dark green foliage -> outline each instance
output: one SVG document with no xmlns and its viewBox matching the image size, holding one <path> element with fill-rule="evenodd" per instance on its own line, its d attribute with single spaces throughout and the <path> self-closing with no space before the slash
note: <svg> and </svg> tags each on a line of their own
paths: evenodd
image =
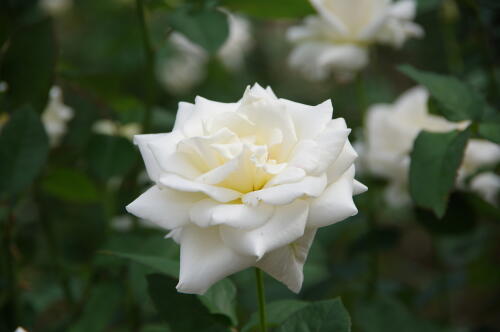
<svg viewBox="0 0 500 332">
<path fill-rule="evenodd" d="M 45 163 L 48 153 L 49 146 L 48 139 L 43 126 L 38 115 L 29 107 L 23 107 L 14 112 L 0 134 L 0 198 L 19 193 L 32 183 L 35 177 L 39 174 Z"/>
<path fill-rule="evenodd" d="M 457 171 L 462 161 L 463 156 L 467 141 L 470 136 L 470 129 L 462 131 L 453 131 L 446 133 L 434 133 L 423 131 L 419 134 L 414 143 L 413 150 L 411 154 L 410 176 L 410 192 L 415 203 L 419 206 L 430 209 L 440 218 L 445 214 L 449 194 L 454 186 L 457 175 Z"/>
</svg>

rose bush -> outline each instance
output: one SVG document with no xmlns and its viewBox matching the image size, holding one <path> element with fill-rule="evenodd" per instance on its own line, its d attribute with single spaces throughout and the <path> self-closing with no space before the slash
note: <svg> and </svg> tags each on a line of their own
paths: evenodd
<svg viewBox="0 0 500 332">
<path fill-rule="evenodd" d="M 288 39 L 296 45 L 289 58 L 290 65 L 299 70 L 311 79 L 316 80 L 326 79 L 332 71 L 341 80 L 350 79 L 355 72 L 366 66 L 369 60 L 368 45 L 375 43 L 387 44 L 397 47 L 401 47 L 407 38 L 422 36 L 423 30 L 412 21 L 415 16 L 415 2 L 411 0 L 404 0 L 394 3 L 390 0 L 311 0 L 312 4 L 318 12 L 319 16 L 310 16 L 306 18 L 303 25 L 291 27 L 288 32 Z"/>
<path fill-rule="evenodd" d="M 221 103 L 197 97 L 194 104 L 180 102 L 174 129 L 171 133 L 135 136 L 153 186 L 126 207 L 129 212 L 171 231 L 168 235 L 181 245 L 179 292 L 202 294 L 215 282 L 231 274 L 252 266 L 257 266 L 296 292 L 300 290 L 303 279 L 302 268 L 317 229 L 345 219 L 358 213 L 352 197 L 367 188 L 354 179 L 355 169 L 353 163 L 357 156 L 348 139 L 350 131 L 342 118 L 332 119 L 332 105 L 330 100 L 316 106 L 309 106 L 276 97 L 270 88 L 264 89 L 257 84 L 246 90 L 242 99 L 235 103 Z"/>
<path fill-rule="evenodd" d="M 407 204 L 410 200 L 408 188 L 408 174 L 410 163 L 410 154 L 415 139 L 421 130 L 433 132 L 445 132 L 457 129 L 463 130 L 469 125 L 469 121 L 455 122 L 450 122 L 441 116 L 430 114 L 428 108 L 429 93 L 425 88 L 416 87 L 406 92 L 393 104 L 377 104 L 369 108 L 366 118 L 364 142 L 360 148 L 363 150 L 362 166 L 373 174 L 387 179 L 389 183 L 386 193 L 386 199 L 391 205 L 400 206 Z M 481 139 L 470 139 L 467 145 L 461 167 L 458 171 L 457 186 L 465 189 L 467 179 L 475 174 L 482 167 L 497 164 L 500 160 L 500 148 L 497 144 Z M 483 197 L 489 201 L 494 201 L 495 191 L 499 188 L 497 175 L 491 173 L 489 176 L 475 176 L 471 181 L 471 189 L 482 194 Z"/>
</svg>

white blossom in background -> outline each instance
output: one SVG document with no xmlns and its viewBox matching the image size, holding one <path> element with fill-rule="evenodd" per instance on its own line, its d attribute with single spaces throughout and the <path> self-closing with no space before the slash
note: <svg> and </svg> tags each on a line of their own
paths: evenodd
<svg viewBox="0 0 500 332">
<path fill-rule="evenodd" d="M 43 10 L 49 14 L 54 15 L 56 16 L 64 13 L 70 9 L 73 5 L 73 0 L 40 0 L 39 4 L 42 9 Z"/>
<path fill-rule="evenodd" d="M 228 13 L 229 33 L 227 40 L 219 50 L 217 56 L 228 69 L 237 70 L 243 66 L 244 62 L 245 56 L 253 45 L 254 41 L 251 32 L 251 23 L 244 17 Z"/>
<path fill-rule="evenodd" d="M 21 327 L 19 327 L 13 332 L 28 332 L 28 331 Z"/>
<path fill-rule="evenodd" d="M 173 32 L 170 36 L 169 40 L 175 51 L 175 54 L 162 61 L 158 69 L 158 75 L 165 88 L 169 91 L 175 94 L 180 94 L 184 93 L 202 81 L 206 74 L 205 67 L 208 60 L 208 56 L 202 48 L 188 40 L 185 36 L 177 32 Z"/>
<path fill-rule="evenodd" d="M 388 44 L 395 47 L 400 47 L 409 37 L 418 37 L 423 35 L 423 29 L 412 21 L 415 16 L 416 5 L 414 0 L 401 0 L 397 2 L 390 0 L 309 0 L 317 11 L 319 15 L 307 17 L 302 25 L 291 27 L 287 33 L 288 39 L 295 45 L 289 57 L 290 66 L 300 71 L 311 80 L 322 80 L 328 78 L 332 73 L 340 80 L 350 80 L 357 72 L 369 63 L 369 46 L 375 43 Z"/>
<path fill-rule="evenodd" d="M 73 109 L 63 103 L 63 99 L 62 90 L 57 86 L 53 86 L 50 90 L 48 103 L 42 115 L 42 121 L 49 138 L 51 146 L 53 147 L 58 145 L 62 137 L 66 133 L 67 127 L 67 123 L 73 118 L 74 114 Z"/>
<path fill-rule="evenodd" d="M 355 171 L 354 161 L 357 156 L 348 139 L 349 131 L 343 118 L 332 119 L 332 105 L 330 100 L 316 106 L 309 106 L 276 97 L 270 88 L 265 89 L 256 84 L 246 90 L 242 99 L 235 103 L 221 103 L 197 97 L 194 104 L 180 102 L 174 127 L 172 133 L 141 135 L 135 137 L 153 186 L 127 206 L 127 211 L 170 231 L 169 236 L 180 244 L 180 274 L 177 288 L 180 292 L 202 294 L 214 283 L 232 274 L 252 266 L 258 267 L 285 284 L 294 292 L 299 292 L 303 281 L 303 266 L 317 229 L 343 220 L 358 213 L 352 196 L 367 190 L 365 186 L 354 179 Z"/>
<path fill-rule="evenodd" d="M 365 123 L 364 141 L 362 145 L 363 154 L 360 161 L 364 170 L 388 180 L 389 184 L 386 193 L 386 201 L 393 206 L 400 206 L 410 203 L 410 198 L 408 184 L 408 175 L 410 163 L 410 155 L 414 141 L 421 130 L 433 132 L 446 132 L 456 129 L 465 129 L 470 122 L 465 121 L 456 123 L 448 121 L 442 117 L 428 113 L 428 101 L 429 95 L 427 89 L 420 87 L 416 87 L 406 92 L 393 104 L 380 104 L 372 106 L 367 112 Z M 489 141 L 478 139 L 470 139 L 465 150 L 462 164 L 458 172 L 457 187 L 465 189 L 467 178 L 473 175 L 482 167 L 494 165 L 500 161 L 500 146 Z M 480 182 L 485 184 L 487 177 Z"/>
<path fill-rule="evenodd" d="M 114 136 L 120 136 L 132 140 L 134 136 L 140 134 L 142 130 L 141 125 L 137 123 L 120 124 L 119 122 L 114 121 L 107 119 L 102 119 L 94 123 L 92 127 L 93 132 L 100 134 Z"/>
<path fill-rule="evenodd" d="M 493 205 L 498 206 L 498 194 L 500 190 L 500 176 L 494 173 L 490 172 L 485 172 L 477 175 L 472 179 L 469 185 L 471 190 L 477 193 L 481 196 L 488 202 Z"/>
<path fill-rule="evenodd" d="M 177 32 L 173 32 L 170 36 L 169 40 L 175 51 L 174 55 L 164 60 L 160 65 L 158 69 L 158 75 L 165 88 L 173 93 L 178 94 L 184 93 L 203 80 L 206 75 L 206 67 L 209 60 L 209 54 L 201 47 L 192 42 L 183 35 Z M 251 24 L 246 18 L 232 14 L 228 14 L 229 32 L 228 38 L 219 50 L 216 56 L 223 64 L 227 69 L 235 71 L 242 67 L 245 55 L 253 45 L 253 41 L 251 33 Z"/>
</svg>

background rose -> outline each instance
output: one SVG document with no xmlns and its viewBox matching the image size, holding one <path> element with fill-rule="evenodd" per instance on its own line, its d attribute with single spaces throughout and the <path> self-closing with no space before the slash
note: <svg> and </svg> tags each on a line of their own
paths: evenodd
<svg viewBox="0 0 500 332">
<path fill-rule="evenodd" d="M 352 196 L 367 189 L 354 179 L 354 161 L 357 155 L 347 139 L 350 132 L 342 118 L 332 120 L 332 106 L 330 100 L 314 107 L 276 98 L 271 88 L 264 89 L 257 84 L 247 89 L 240 102 L 224 104 L 197 97 L 194 104 L 180 103 L 174 130 L 167 134 L 140 135 L 135 137 L 154 186 L 126 207 L 129 212 L 153 222 L 171 231 L 170 236 L 181 245 L 181 264 L 178 291 L 190 293 L 203 293 L 215 282 L 233 273 L 255 265 L 284 283 L 296 293 L 300 290 L 303 279 L 302 268 L 317 228 L 333 224 L 357 213 Z"/>
<path fill-rule="evenodd" d="M 368 45 L 378 42 L 400 48 L 407 38 L 421 36 L 424 31 L 412 21 L 415 16 L 415 2 L 411 0 L 403 0 L 394 3 L 390 0 L 310 0 L 312 4 L 318 12 L 319 16 L 310 16 L 306 18 L 303 25 L 293 27 L 288 30 L 288 39 L 296 45 L 289 57 L 290 65 L 299 70 L 310 79 L 317 80 L 326 79 L 332 71 L 340 80 L 349 80 L 355 72 L 366 66 L 369 60 Z"/>
<path fill-rule="evenodd" d="M 369 172 L 389 180 L 386 196 L 387 201 L 392 205 L 399 206 L 410 203 L 410 199 L 408 187 L 408 174 L 410 163 L 410 154 L 415 139 L 421 130 L 433 132 L 445 132 L 456 129 L 465 129 L 468 125 L 469 121 L 457 122 L 449 122 L 441 116 L 430 114 L 428 110 L 428 103 L 429 95 L 427 89 L 420 87 L 416 87 L 406 92 L 392 104 L 380 104 L 372 106 L 367 111 L 363 149 L 363 157 L 361 161 Z M 466 187 L 466 181 L 468 177 L 473 175 L 483 166 L 494 165 L 500 161 L 500 147 L 496 144 L 482 139 L 470 139 L 466 148 L 462 164 L 458 172 L 457 185 L 462 188 Z M 481 178 L 480 182 L 485 189 L 484 196 L 487 200 L 492 201 L 492 188 L 498 188 L 493 184 L 499 182 L 490 176 Z M 474 185 L 475 191 L 479 191 L 477 183 Z"/>
</svg>

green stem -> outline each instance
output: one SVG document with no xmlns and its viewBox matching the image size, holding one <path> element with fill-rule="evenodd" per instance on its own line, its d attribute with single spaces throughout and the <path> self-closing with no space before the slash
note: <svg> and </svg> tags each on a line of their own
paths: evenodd
<svg viewBox="0 0 500 332">
<path fill-rule="evenodd" d="M 146 70 L 146 85 L 145 83 L 146 91 L 146 109 L 142 124 L 142 132 L 147 133 L 151 131 L 152 110 L 153 102 L 155 95 L 154 63 L 154 51 L 149 36 L 148 28 L 145 17 L 144 2 L 143 0 L 136 0 L 136 8 L 143 42 Z"/>
<path fill-rule="evenodd" d="M 356 93 L 357 103 L 359 110 L 361 127 L 362 126 L 364 125 L 366 108 L 367 107 L 366 102 L 365 88 L 363 78 L 363 76 L 361 72 L 359 72 L 356 77 L 355 85 Z"/>
<path fill-rule="evenodd" d="M 260 322 L 261 332 L 267 332 L 267 324 L 266 311 L 264 284 L 262 271 L 258 268 L 255 268 L 257 293 L 258 297 L 259 311 Z"/>
</svg>

